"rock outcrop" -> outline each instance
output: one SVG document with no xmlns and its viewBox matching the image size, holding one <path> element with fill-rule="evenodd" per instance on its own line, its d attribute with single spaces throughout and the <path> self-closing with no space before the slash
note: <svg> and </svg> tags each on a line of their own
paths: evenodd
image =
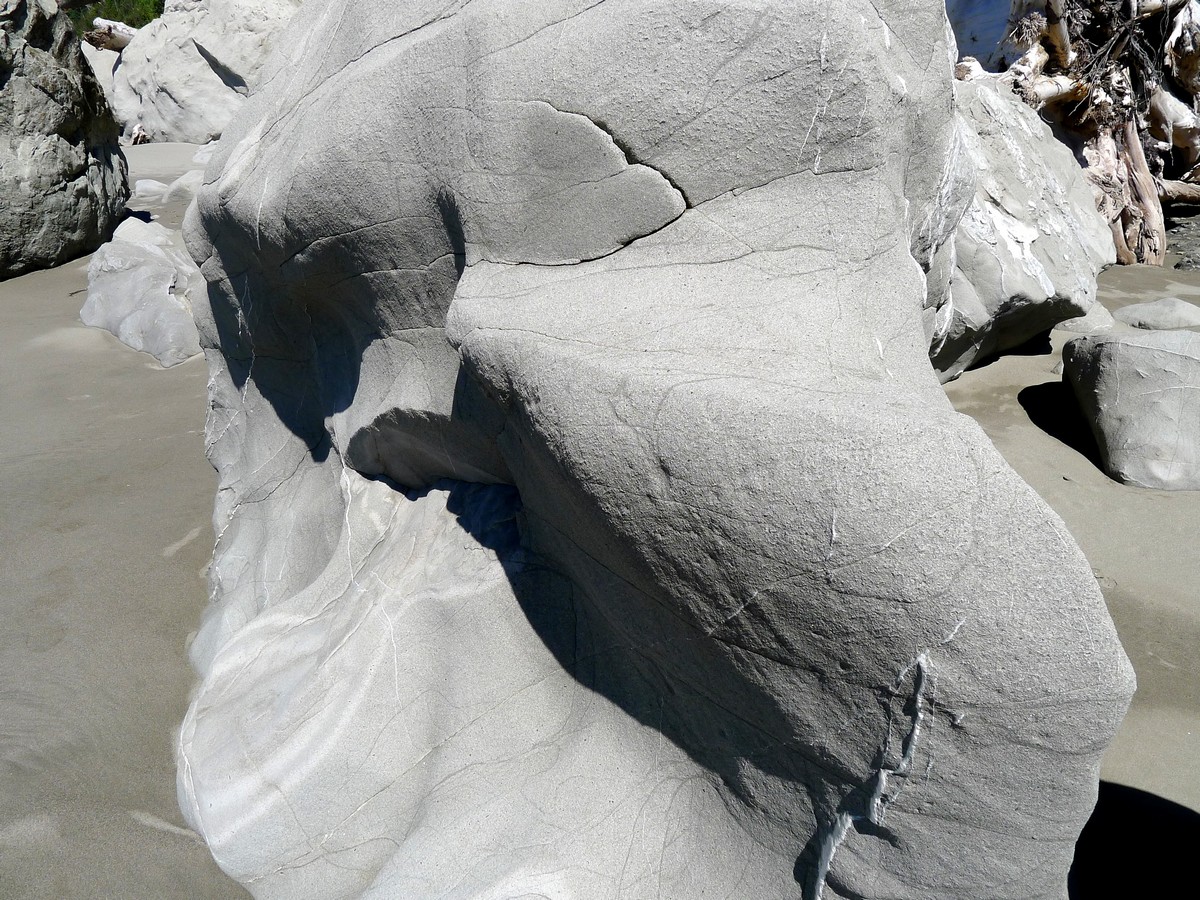
<svg viewBox="0 0 1200 900">
<path fill-rule="evenodd" d="M 300 0 L 167 0 L 162 17 L 139 29 L 129 45 L 123 49 L 114 72 L 113 107 L 128 136 L 139 126 L 150 140 L 201 143 L 216 139 L 257 83 L 259 72 L 274 38 L 294 14 Z"/>
<path fill-rule="evenodd" d="M 1076 338 L 1064 346 L 1064 371 L 1091 426 L 1107 474 L 1121 482 L 1142 487 L 1169 490 L 1200 490 L 1200 335 L 1189 331 L 1122 331 Z"/>
<path fill-rule="evenodd" d="M 198 334 L 192 315 L 192 304 L 204 296 L 205 286 L 199 271 L 181 246 L 173 246 L 172 232 L 160 225 L 130 217 L 117 228 L 112 241 L 103 245 L 93 256 L 88 266 L 88 296 L 79 316 L 85 324 L 107 330 L 132 349 L 150 353 L 164 368 L 176 365 L 200 353 Z"/>
<path fill-rule="evenodd" d="M 118 145 L 118 130 L 90 67 L 85 62 L 68 18 L 52 0 L 0 0 L 0 263 L 0 278 L 12 277 L 34 269 L 53 266 L 89 252 L 106 240 L 119 220 L 127 195 L 125 162 Z"/>
<path fill-rule="evenodd" d="M 978 359 L 1017 346 L 1062 321 L 1082 316 L 1095 304 L 1097 272 L 1116 259 L 1108 223 L 1099 215 L 1079 164 L 1036 113 L 993 77 L 979 72 L 976 80 L 955 81 L 956 104 L 963 122 L 964 156 L 976 174 L 976 191 L 954 235 L 955 266 L 949 294 L 930 309 L 931 358 L 944 377 L 954 377 Z"/>
<path fill-rule="evenodd" d="M 942 2 L 602 2 L 322 0 L 284 33 L 257 92 L 225 133 L 187 221 L 188 244 L 209 282 L 209 307 L 197 311 L 211 369 L 210 456 L 220 471 L 211 607 L 191 649 L 202 679 L 179 738 L 180 805 L 224 869 L 265 896 L 549 897 L 1063 897 L 1075 840 L 1094 803 L 1100 754 L 1122 717 L 1134 683 L 1088 564 L 1058 518 L 1005 464 L 976 424 L 953 412 L 930 365 L 922 312 L 928 284 L 949 279 L 947 247 L 972 188 L 962 169 Z"/>
</svg>

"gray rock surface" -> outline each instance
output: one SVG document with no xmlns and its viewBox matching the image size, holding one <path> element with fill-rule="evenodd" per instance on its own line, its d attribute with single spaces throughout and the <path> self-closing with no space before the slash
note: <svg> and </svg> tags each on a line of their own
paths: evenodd
<svg viewBox="0 0 1200 900">
<path fill-rule="evenodd" d="M 1126 331 L 1114 334 L 1100 334 L 1073 339 L 1064 348 L 1064 371 L 1092 428 L 1106 472 L 1112 477 L 1127 484 L 1167 490 L 1200 490 L 1200 335 L 1187 331 Z"/>
<path fill-rule="evenodd" d="M 1058 518 L 1003 462 L 979 428 L 952 410 L 930 365 L 922 310 L 929 285 L 946 292 L 948 244 L 971 188 L 960 164 L 943 5 L 938 0 L 829 3 L 522 2 L 447 3 L 323 0 L 281 35 L 262 84 L 219 143 L 187 225 L 188 244 L 209 282 L 209 307 L 197 311 L 210 366 L 209 454 L 220 472 L 211 607 L 191 649 L 202 679 L 179 739 L 181 807 L 225 870 L 264 896 L 547 897 L 1063 897 L 1075 840 L 1094 803 L 1099 756 L 1127 706 L 1133 680 L 1089 567 Z"/>
<path fill-rule="evenodd" d="M 125 162 L 118 145 L 118 129 L 67 18 L 52 0 L 0 0 L 0 279 L 55 265 L 87 253 L 107 239 L 118 221 L 127 195 Z"/>
<path fill-rule="evenodd" d="M 113 107 L 128 136 L 139 124 L 151 140 L 202 143 L 217 138 L 257 84 L 259 72 L 274 38 L 294 14 L 300 0 L 167 0 L 162 16 L 140 29 L 129 45 L 122 50 L 114 73 Z"/>
<path fill-rule="evenodd" d="M 1084 315 L 1095 304 L 1096 275 L 1103 266 L 1116 262 L 1111 233 L 1097 209 L 1081 168 L 1069 149 L 1056 140 L 1048 126 L 1004 84 L 984 75 L 979 81 L 955 81 L 956 103 L 963 122 L 964 154 L 977 175 L 976 192 L 953 237 L 955 266 L 948 298 L 931 291 L 927 328 L 931 335 L 931 358 L 944 377 L 954 377 L 974 361 L 1018 345 L 1062 321 Z"/>
<path fill-rule="evenodd" d="M 1131 304 L 1116 311 L 1113 315 L 1116 320 L 1140 329 L 1153 330 L 1164 330 L 1200 327 L 1200 306 L 1175 297 L 1165 297 L 1157 300 Z"/>
<path fill-rule="evenodd" d="M 106 329 L 132 349 L 150 353 L 164 368 L 176 365 L 201 352 L 196 326 L 192 314 L 192 304 L 204 296 L 205 284 L 197 268 L 185 251 L 177 234 L 158 224 L 130 217 L 117 228 L 112 241 L 103 245 L 93 256 L 88 267 L 88 295 L 79 317 L 85 324 Z"/>
<path fill-rule="evenodd" d="M 1105 306 L 1098 302 L 1091 306 L 1084 315 L 1063 321 L 1054 326 L 1056 330 L 1071 332 L 1077 334 L 1093 334 L 1099 332 L 1112 330 L 1121 326 Z"/>
</svg>

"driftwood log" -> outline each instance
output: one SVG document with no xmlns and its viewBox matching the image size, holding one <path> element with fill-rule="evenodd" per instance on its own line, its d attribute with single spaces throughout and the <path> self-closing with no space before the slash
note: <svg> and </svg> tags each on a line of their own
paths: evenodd
<svg viewBox="0 0 1200 900">
<path fill-rule="evenodd" d="M 138 30 L 122 22 L 97 17 L 93 21 L 93 30 L 89 31 L 83 35 L 83 39 L 98 49 L 119 51 L 127 47 Z"/>
<path fill-rule="evenodd" d="M 1083 160 L 1099 208 L 1110 224 L 1118 258 L 1123 263 L 1163 263 L 1166 247 L 1163 203 L 1200 201 L 1200 0 L 1014 0 L 1001 60 L 1002 76 L 1025 101 L 1040 111 Z M 970 78 L 975 70 L 968 60 L 958 68 L 960 77 Z"/>
</svg>

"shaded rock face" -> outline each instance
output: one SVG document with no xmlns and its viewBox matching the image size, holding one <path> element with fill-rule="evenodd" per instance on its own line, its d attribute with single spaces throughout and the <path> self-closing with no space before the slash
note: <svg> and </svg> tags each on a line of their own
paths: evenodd
<svg viewBox="0 0 1200 900">
<path fill-rule="evenodd" d="M 204 296 L 204 283 L 199 271 L 182 247 L 173 247 L 172 232 L 160 225 L 130 218 L 117 228 L 112 241 L 105 244 L 93 255 L 88 267 L 88 296 L 79 316 L 84 324 L 104 328 L 133 349 L 150 353 L 164 368 L 179 364 L 201 352 L 191 304 Z"/>
<path fill-rule="evenodd" d="M 1101 268 L 1116 261 L 1110 229 L 1098 211 L 1080 166 L 1068 148 L 1057 141 L 1047 125 L 1005 85 L 984 75 L 979 81 L 955 81 L 956 105 L 963 120 L 964 156 L 977 175 L 975 194 L 954 235 L 955 267 L 948 294 L 928 312 L 932 361 L 945 377 L 954 377 L 980 358 L 1017 346 L 1060 322 L 1086 314 L 1095 305 L 1096 277 Z"/>
<path fill-rule="evenodd" d="M 138 30 L 132 41 L 123 49 L 113 75 L 113 109 L 128 135 L 139 125 L 150 140 L 201 143 L 217 138 L 257 84 L 259 72 L 275 36 L 286 24 L 299 5 L 299 0 L 167 0 L 162 16 Z"/>
<path fill-rule="evenodd" d="M 1126 708 L 1133 680 L 1087 563 L 1059 520 L 1005 464 L 975 423 L 953 412 L 930 365 L 922 318 L 927 286 L 949 278 L 947 245 L 971 191 L 962 171 L 941 2 L 489 2 L 445 3 L 316 1 L 281 37 L 260 89 L 222 138 L 187 224 L 189 247 L 209 282 L 210 307 L 198 314 L 211 369 L 210 455 L 220 472 L 212 604 L 191 650 L 203 680 L 179 737 L 180 804 L 223 868 L 264 895 L 651 897 L 717 896 L 1062 897 L 1074 842 L 1094 802 L 1099 758 Z"/>
<path fill-rule="evenodd" d="M 1094 433 L 1106 473 L 1125 484 L 1168 490 L 1200 490 L 1200 335 L 1189 331 L 1123 331 L 1076 338 L 1064 346 L 1064 375 L 1070 382 Z"/>
<path fill-rule="evenodd" d="M 85 62 L 67 16 L 50 0 L 0 0 L 0 257 L 0 279 L 56 265 L 93 250 L 112 233 L 127 199 L 126 164 L 118 146 L 118 130 L 90 67 Z"/>
</svg>

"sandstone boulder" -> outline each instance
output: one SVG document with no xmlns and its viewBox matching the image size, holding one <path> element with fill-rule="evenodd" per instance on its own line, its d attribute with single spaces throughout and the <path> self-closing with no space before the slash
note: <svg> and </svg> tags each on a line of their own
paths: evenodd
<svg viewBox="0 0 1200 900">
<path fill-rule="evenodd" d="M 129 45 L 122 50 L 114 74 L 113 107 L 128 136 L 139 124 L 149 140 L 201 143 L 217 138 L 257 84 L 258 74 L 275 35 L 284 27 L 299 5 L 299 0 L 167 0 L 162 17 L 139 29 Z"/>
<path fill-rule="evenodd" d="M 930 365 L 922 312 L 929 285 L 945 292 L 947 247 L 972 188 L 960 164 L 944 7 L 939 0 L 616 2 L 505 0 L 437 7 L 415 0 L 317 0 L 281 37 L 258 91 L 223 135 L 187 223 L 188 244 L 209 282 L 209 305 L 197 311 L 210 364 L 209 454 L 220 472 L 212 605 L 191 649 L 202 678 L 178 742 L 180 804 L 223 868 L 263 896 L 550 897 L 1063 897 L 1075 840 L 1094 803 L 1099 756 L 1125 711 L 1133 680 L 1089 567 L 1059 519 L 1005 464 L 975 423 L 953 412 Z"/>
<path fill-rule="evenodd" d="M 206 286 L 197 268 L 181 246 L 175 246 L 171 231 L 158 224 L 130 217 L 117 228 L 112 241 L 103 245 L 93 256 L 88 267 L 88 295 L 79 317 L 86 324 L 108 330 L 129 347 L 151 354 L 164 368 L 178 364 L 200 353 L 197 330 L 192 315 L 192 303 L 202 298 Z"/>
<path fill-rule="evenodd" d="M 1163 330 L 1200 327 L 1200 306 L 1175 297 L 1165 297 L 1157 300 L 1131 304 L 1116 311 L 1113 315 L 1116 320 L 1140 329 L 1153 330 Z"/>
<path fill-rule="evenodd" d="M 1200 334 L 1184 331 L 1125 332 L 1093 335 L 1074 339 L 1064 347 L 1064 371 L 1091 426 L 1107 474 L 1126 484 L 1168 490 L 1200 490 Z"/>
<path fill-rule="evenodd" d="M 1021 344 L 1062 321 L 1084 315 L 1095 303 L 1097 272 L 1116 260 L 1110 229 L 1098 212 L 1080 166 L 1068 148 L 1057 141 L 1047 125 L 1004 84 L 986 75 L 975 81 L 955 81 L 956 104 L 963 122 L 964 154 L 977 175 L 975 194 L 954 235 L 955 267 L 948 297 L 930 311 L 931 358 L 944 377 L 954 377 L 976 360 Z"/>
<path fill-rule="evenodd" d="M 119 220 L 127 195 L 126 164 L 118 145 L 118 129 L 67 18 L 52 0 L 0 0 L 0 278 L 7 278 L 33 269 L 51 267 L 91 251 L 108 237 Z"/>
</svg>

